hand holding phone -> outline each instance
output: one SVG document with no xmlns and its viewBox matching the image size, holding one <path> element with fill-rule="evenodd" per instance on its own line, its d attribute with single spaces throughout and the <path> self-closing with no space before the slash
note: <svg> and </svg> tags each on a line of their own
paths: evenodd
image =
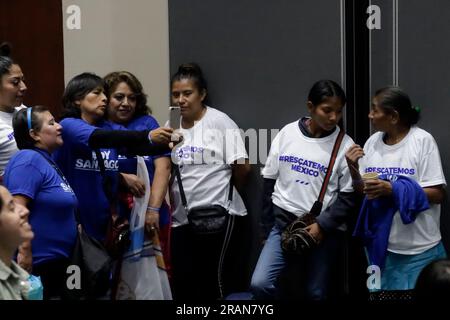
<svg viewBox="0 0 450 320">
<path fill-rule="evenodd" d="M 169 109 L 169 127 L 173 129 L 174 129 L 174 133 L 171 136 L 171 141 L 175 142 L 179 142 L 182 138 L 179 133 L 175 132 L 176 130 L 180 129 L 181 115 L 181 110 L 179 106 L 170 106 Z"/>
<path fill-rule="evenodd" d="M 169 109 L 169 127 L 173 128 L 175 130 L 180 128 L 181 112 L 181 110 L 179 106 L 170 106 Z"/>
</svg>

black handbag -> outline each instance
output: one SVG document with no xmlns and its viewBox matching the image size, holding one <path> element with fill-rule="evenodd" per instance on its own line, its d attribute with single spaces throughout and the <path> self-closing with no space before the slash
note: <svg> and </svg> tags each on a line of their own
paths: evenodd
<svg viewBox="0 0 450 320">
<path fill-rule="evenodd" d="M 176 164 L 174 167 L 180 192 L 182 203 L 187 212 L 187 215 L 190 227 L 193 232 L 198 235 L 206 235 L 222 233 L 226 230 L 228 224 L 229 216 L 228 210 L 222 206 L 218 205 L 209 205 L 193 207 L 189 209 L 187 205 L 187 201 L 182 183 L 179 167 Z M 233 189 L 233 185 L 230 178 L 230 185 L 228 201 L 231 205 Z"/>
<path fill-rule="evenodd" d="M 284 253 L 287 254 L 302 255 L 309 251 L 318 245 L 317 241 L 305 228 L 316 222 L 316 218 L 321 212 L 323 201 L 326 191 L 332 172 L 336 159 L 337 154 L 343 138 L 345 134 L 343 130 L 341 129 L 337 137 L 333 148 L 328 167 L 319 195 L 318 200 L 314 202 L 313 206 L 309 212 L 297 218 L 284 229 L 281 235 L 281 246 Z"/>
<path fill-rule="evenodd" d="M 79 267 L 81 278 L 81 287 L 71 288 L 67 286 L 66 297 L 73 300 L 86 299 L 94 299 L 100 297 L 105 296 L 110 287 L 110 280 L 112 265 L 112 260 L 102 243 L 94 238 L 89 236 L 79 224 L 77 235 L 77 239 L 75 247 L 71 257 L 71 265 L 75 265 Z"/>
</svg>

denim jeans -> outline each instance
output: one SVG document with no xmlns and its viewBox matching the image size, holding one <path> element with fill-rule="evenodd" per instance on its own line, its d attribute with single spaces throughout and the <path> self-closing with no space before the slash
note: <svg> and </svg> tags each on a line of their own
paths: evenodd
<svg viewBox="0 0 450 320">
<path fill-rule="evenodd" d="M 337 257 L 344 240 L 344 236 L 343 232 L 331 232 L 326 234 L 322 242 L 305 257 L 296 257 L 296 259 L 303 259 L 304 268 L 302 272 L 305 272 L 304 279 L 304 288 L 299 288 L 299 290 L 304 290 L 306 299 L 311 300 L 326 300 L 327 298 L 331 272 L 336 266 Z M 277 297 L 277 284 L 278 278 L 285 267 L 289 260 L 284 256 L 281 246 L 281 230 L 275 225 L 271 231 L 260 255 L 252 277 L 250 289 L 255 299 L 273 299 Z"/>
</svg>

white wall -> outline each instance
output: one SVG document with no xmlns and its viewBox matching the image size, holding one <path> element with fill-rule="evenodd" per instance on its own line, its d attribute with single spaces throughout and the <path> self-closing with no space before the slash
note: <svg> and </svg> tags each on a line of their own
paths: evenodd
<svg viewBox="0 0 450 320">
<path fill-rule="evenodd" d="M 148 102 L 157 120 L 162 124 L 168 119 L 169 93 L 169 47 L 168 14 L 168 0 L 62 0 L 63 9 L 65 79 L 66 83 L 75 75 L 85 71 L 90 71 L 102 76 L 112 71 L 127 70 L 135 74 L 142 83 L 148 96 Z M 80 29 L 69 30 L 66 22 L 74 17 L 65 10 L 72 5 L 80 7 L 81 17 Z"/>
</svg>

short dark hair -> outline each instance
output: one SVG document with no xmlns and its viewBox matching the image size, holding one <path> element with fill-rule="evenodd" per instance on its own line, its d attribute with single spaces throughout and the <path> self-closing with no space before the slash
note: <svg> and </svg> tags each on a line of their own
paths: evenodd
<svg viewBox="0 0 450 320">
<path fill-rule="evenodd" d="M 382 88 L 376 91 L 375 95 L 378 99 L 378 103 L 383 110 L 388 113 L 395 111 L 399 114 L 400 121 L 407 126 L 410 127 L 413 125 L 417 124 L 420 118 L 420 109 L 412 106 L 411 101 L 409 97 L 401 88 L 394 86 L 390 86 L 388 87 Z"/>
<path fill-rule="evenodd" d="M 136 96 L 136 108 L 133 117 L 134 119 L 143 115 L 148 115 L 151 111 L 150 107 L 147 106 L 147 95 L 143 91 L 143 87 L 141 83 L 134 74 L 127 71 L 119 71 L 115 72 L 112 72 L 108 74 L 103 78 L 105 83 L 105 93 L 109 101 L 111 96 L 112 91 L 116 89 L 117 85 L 123 82 L 127 84 Z"/>
<path fill-rule="evenodd" d="M 12 123 L 13 123 L 14 136 L 17 144 L 18 149 L 31 149 L 35 146 L 36 142 L 30 135 L 29 130 L 27 113 L 29 108 L 23 108 L 14 115 Z M 40 131 L 42 127 L 42 122 L 37 116 L 38 112 L 39 114 L 50 110 L 44 106 L 39 105 L 37 106 L 31 107 L 31 129 L 34 129 L 36 131 Z"/>
<path fill-rule="evenodd" d="M 63 96 L 63 111 L 62 118 L 72 117 L 73 118 L 81 118 L 81 111 L 79 106 L 75 102 L 82 99 L 90 92 L 98 88 L 102 88 L 104 91 L 104 82 L 102 78 L 97 75 L 93 73 L 85 72 L 74 77 L 70 80 L 65 89 Z"/>
<path fill-rule="evenodd" d="M 308 99 L 314 106 L 318 105 L 328 98 L 333 97 L 338 97 L 341 101 L 344 106 L 346 102 L 346 96 L 344 90 L 340 86 L 340 85 L 335 82 L 331 80 L 319 80 L 314 84 L 310 90 L 308 95 Z"/>
<path fill-rule="evenodd" d="M 421 272 L 418 277 L 414 291 L 415 293 L 415 297 L 419 300 L 423 300 L 432 299 L 436 300 L 445 299 L 450 296 L 450 259 L 439 259 L 428 264 Z"/>
<path fill-rule="evenodd" d="M 207 93 L 207 82 L 199 65 L 194 62 L 190 62 L 192 63 L 187 63 L 181 64 L 178 68 L 177 72 L 172 76 L 171 81 L 171 88 L 175 81 L 180 81 L 184 79 L 189 79 L 193 81 L 195 86 L 196 86 L 200 93 Z M 205 104 L 207 98 L 205 96 Z"/>
</svg>

